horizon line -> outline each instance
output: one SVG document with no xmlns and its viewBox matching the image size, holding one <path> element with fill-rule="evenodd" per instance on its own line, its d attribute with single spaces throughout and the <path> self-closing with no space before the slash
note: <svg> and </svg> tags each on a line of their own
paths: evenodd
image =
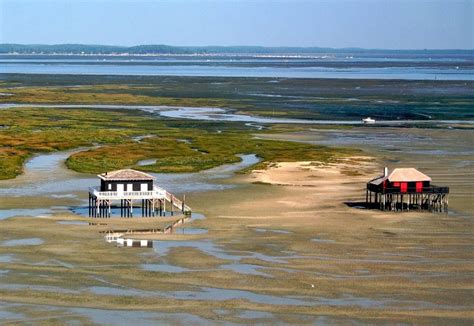
<svg viewBox="0 0 474 326">
<path fill-rule="evenodd" d="M 10 42 L 6 43 L 0 43 L 0 46 L 7 45 L 34 46 L 56 46 L 69 45 L 92 46 L 98 46 L 119 47 L 130 48 L 144 46 L 163 46 L 181 48 L 196 48 L 217 47 L 228 48 L 239 47 L 246 48 L 244 47 L 273 48 L 278 48 L 289 49 L 293 48 L 298 49 L 321 49 L 344 50 L 363 50 L 374 51 L 378 50 L 389 51 L 474 51 L 474 48 L 367 48 L 354 46 L 342 47 L 309 46 L 281 45 L 274 45 L 270 46 L 262 45 L 175 45 L 155 43 L 149 43 L 130 45 L 104 44 L 98 43 L 13 43 Z"/>
</svg>

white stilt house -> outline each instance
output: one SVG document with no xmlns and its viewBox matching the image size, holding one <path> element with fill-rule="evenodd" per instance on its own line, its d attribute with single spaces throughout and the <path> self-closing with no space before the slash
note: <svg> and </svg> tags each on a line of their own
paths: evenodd
<svg viewBox="0 0 474 326">
<path fill-rule="evenodd" d="M 149 174 L 131 169 L 124 169 L 104 173 L 97 176 L 101 181 L 100 186 L 89 188 L 89 217 L 111 217 L 113 204 L 119 203 L 121 217 L 133 217 L 133 210 L 135 206 L 141 202 L 141 217 L 163 216 L 166 212 L 167 205 L 172 215 L 175 209 L 184 213 L 190 213 L 191 209 L 184 202 L 156 184 L 156 178 Z"/>
</svg>

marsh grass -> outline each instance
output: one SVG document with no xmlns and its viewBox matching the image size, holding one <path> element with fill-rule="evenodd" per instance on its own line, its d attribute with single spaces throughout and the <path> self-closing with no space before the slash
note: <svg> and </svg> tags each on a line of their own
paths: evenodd
<svg viewBox="0 0 474 326">
<path fill-rule="evenodd" d="M 91 147 L 91 149 L 74 154 L 66 160 L 67 166 L 76 171 L 86 173 L 99 173 L 104 171 L 128 167 L 154 172 L 194 172 L 240 161 L 238 154 L 255 154 L 263 160 L 257 167 L 263 167 L 270 162 L 306 160 L 315 160 L 325 162 L 336 160 L 342 156 L 353 154 L 356 150 L 338 149 L 284 141 L 257 139 L 254 129 L 245 127 L 244 124 L 170 120 L 137 110 L 72 108 L 39 108 L 32 107 L 2 110 L 3 124 L 9 128 L 0 129 L 0 179 L 12 178 L 21 173 L 23 164 L 27 158 L 36 153 L 58 151 L 81 147 Z M 153 165 L 137 166 L 138 161 L 150 158 L 158 159 Z M 148 135 L 149 137 L 136 141 L 132 137 Z"/>
<path fill-rule="evenodd" d="M 0 102 L 17 103 L 52 104 L 52 103 L 61 104 L 73 103 L 78 104 L 118 104 L 141 105 L 185 106 L 191 107 L 206 106 L 221 107 L 231 105 L 234 101 L 216 98 L 191 98 L 152 96 L 142 94 L 144 89 L 123 85 L 118 86 L 102 85 L 76 88 L 46 87 L 10 88 L 0 88 L 0 92 L 7 91 L 12 95 L 5 98 L 0 98 Z"/>
</svg>

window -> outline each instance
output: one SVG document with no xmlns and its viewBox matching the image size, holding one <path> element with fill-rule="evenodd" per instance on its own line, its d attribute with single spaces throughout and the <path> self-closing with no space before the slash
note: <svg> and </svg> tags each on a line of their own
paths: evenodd
<svg viewBox="0 0 474 326">
<path fill-rule="evenodd" d="M 112 184 L 108 184 L 108 190 L 112 190 Z"/>
</svg>

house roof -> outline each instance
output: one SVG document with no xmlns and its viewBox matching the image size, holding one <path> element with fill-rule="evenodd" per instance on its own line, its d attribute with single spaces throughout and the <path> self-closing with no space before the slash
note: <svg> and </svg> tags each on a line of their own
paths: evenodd
<svg viewBox="0 0 474 326">
<path fill-rule="evenodd" d="M 372 180 L 369 182 L 372 184 L 378 185 L 382 183 L 386 180 L 390 182 L 415 182 L 430 181 L 433 179 L 414 168 L 396 168 L 390 172 L 387 176 L 382 176 Z"/>
<path fill-rule="evenodd" d="M 114 181 L 135 180 L 153 180 L 157 179 L 153 176 L 149 174 L 139 171 L 131 169 L 120 169 L 122 170 L 117 170 L 100 174 L 101 175 L 98 175 L 99 178 L 105 181 Z"/>
</svg>

